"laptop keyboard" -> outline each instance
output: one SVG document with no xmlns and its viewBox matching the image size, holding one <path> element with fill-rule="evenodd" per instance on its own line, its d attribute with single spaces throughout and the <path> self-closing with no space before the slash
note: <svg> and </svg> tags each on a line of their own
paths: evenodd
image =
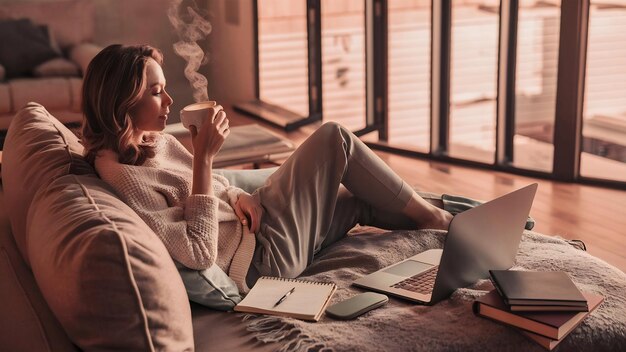
<svg viewBox="0 0 626 352">
<path fill-rule="evenodd" d="M 439 266 L 437 265 L 430 268 L 425 271 L 413 276 L 403 280 L 391 286 L 392 287 L 406 290 L 418 293 L 425 294 L 431 294 L 433 289 L 435 280 Z"/>
</svg>

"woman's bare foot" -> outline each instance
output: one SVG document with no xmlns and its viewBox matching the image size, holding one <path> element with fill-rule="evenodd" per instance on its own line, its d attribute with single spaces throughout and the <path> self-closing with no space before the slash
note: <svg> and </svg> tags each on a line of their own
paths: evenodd
<svg viewBox="0 0 626 352">
<path fill-rule="evenodd" d="M 418 224 L 419 229 L 429 229 L 448 230 L 450 222 L 452 221 L 453 215 L 447 211 L 443 210 L 444 209 L 434 208 L 431 214 L 432 216 L 428 219 L 426 219 Z"/>
<path fill-rule="evenodd" d="M 453 215 L 416 194 L 410 199 L 403 211 L 403 213 L 413 219 L 419 229 L 434 229 L 447 230 L 452 219 Z"/>
</svg>

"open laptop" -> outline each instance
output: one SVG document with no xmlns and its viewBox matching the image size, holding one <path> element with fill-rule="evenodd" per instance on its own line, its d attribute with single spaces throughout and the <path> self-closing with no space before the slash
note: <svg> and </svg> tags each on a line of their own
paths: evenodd
<svg viewBox="0 0 626 352">
<path fill-rule="evenodd" d="M 535 183 L 458 214 L 451 221 L 445 241 L 443 249 L 434 249 L 428 250 L 356 280 L 353 285 L 417 302 L 432 304 L 446 298 L 456 289 L 467 286 L 489 276 L 489 270 L 497 269 L 502 270 L 508 269 L 513 265 L 523 231 L 537 188 Z"/>
</svg>

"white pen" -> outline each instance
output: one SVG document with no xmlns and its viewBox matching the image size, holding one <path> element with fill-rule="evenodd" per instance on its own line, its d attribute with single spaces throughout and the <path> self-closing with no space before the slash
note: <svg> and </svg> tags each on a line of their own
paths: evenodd
<svg viewBox="0 0 626 352">
<path fill-rule="evenodd" d="M 295 291 L 295 287 L 294 287 L 290 290 L 279 299 L 274 305 L 274 307 L 278 306 L 281 303 L 291 294 Z"/>
</svg>

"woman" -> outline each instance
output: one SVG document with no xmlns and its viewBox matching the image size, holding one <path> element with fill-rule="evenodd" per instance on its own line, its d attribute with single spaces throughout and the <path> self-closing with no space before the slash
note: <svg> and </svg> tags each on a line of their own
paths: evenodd
<svg viewBox="0 0 626 352">
<path fill-rule="evenodd" d="M 175 260 L 188 268 L 201 270 L 216 263 L 236 283 L 240 292 L 244 294 L 260 275 L 296 277 L 310 264 L 315 253 L 341 238 L 356 224 L 371 225 L 386 228 L 425 228 L 446 229 L 453 216 L 421 198 L 354 135 L 338 124 L 328 122 L 307 139 L 279 169 L 271 175 L 265 184 L 251 195 L 229 184 L 225 178 L 213 173 L 212 160 L 229 134 L 229 121 L 221 106 L 210 109 L 209 117 L 200 128 L 191 127 L 194 154 L 190 154 L 174 137 L 161 133 L 165 127 L 172 99 L 166 91 L 166 81 L 161 67 L 162 55 L 157 49 L 147 46 L 129 46 L 113 45 L 106 48 L 93 59 L 86 72 L 83 89 L 83 107 L 84 111 L 83 140 L 87 158 L 95 167 L 101 178 L 108 182 L 157 234 Z"/>
</svg>

